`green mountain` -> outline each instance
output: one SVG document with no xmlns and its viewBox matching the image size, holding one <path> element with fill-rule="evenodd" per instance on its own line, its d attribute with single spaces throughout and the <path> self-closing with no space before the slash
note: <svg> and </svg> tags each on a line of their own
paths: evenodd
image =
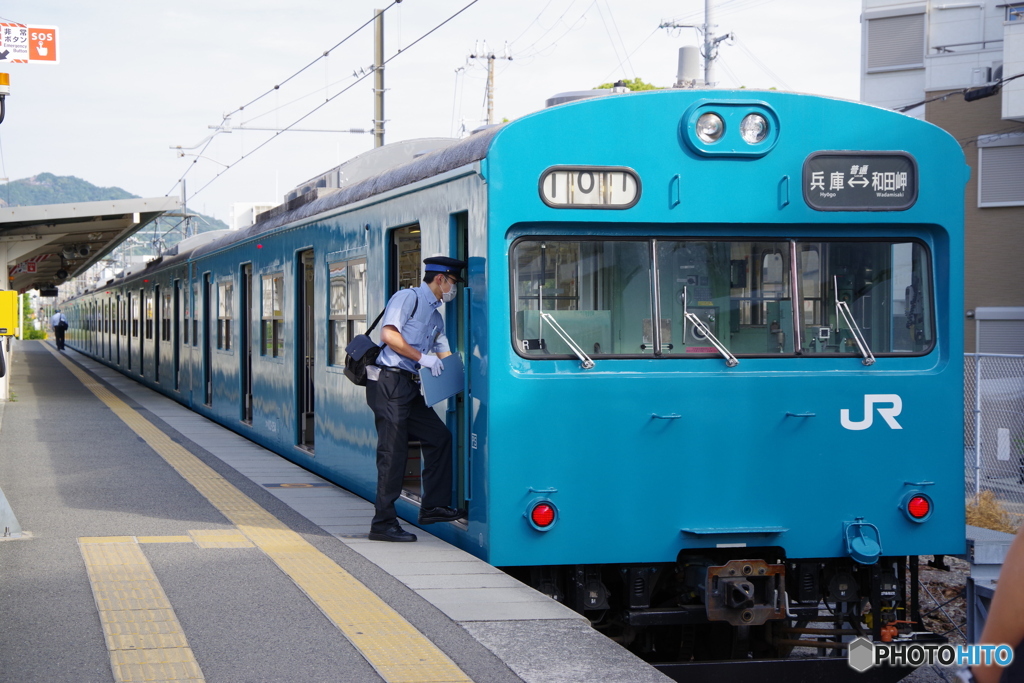
<svg viewBox="0 0 1024 683">
<path fill-rule="evenodd" d="M 53 204 L 128 199 L 137 197 L 120 188 L 114 187 L 99 187 L 73 176 L 56 176 L 50 173 L 43 173 L 36 176 L 11 182 L 4 188 L 0 188 L 0 203 L 10 206 L 29 206 Z"/>
<path fill-rule="evenodd" d="M 140 198 L 118 187 L 98 187 L 82 179 L 72 176 L 59 176 L 49 173 L 42 173 L 35 176 L 10 182 L 0 188 L 0 206 L 28 206 Z M 193 228 L 197 233 L 228 228 L 227 224 L 217 219 L 197 213 Z M 155 235 L 178 232 L 172 228 L 181 220 L 177 218 L 161 218 L 145 232 L 151 232 Z"/>
</svg>

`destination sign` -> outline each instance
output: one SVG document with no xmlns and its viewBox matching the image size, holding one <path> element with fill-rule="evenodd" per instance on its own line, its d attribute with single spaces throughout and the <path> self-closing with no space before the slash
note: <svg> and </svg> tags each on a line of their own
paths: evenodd
<svg viewBox="0 0 1024 683">
<path fill-rule="evenodd" d="M 811 208 L 821 211 L 899 211 L 908 209 L 916 202 L 918 186 L 916 161 L 908 154 L 893 152 L 836 152 L 815 152 L 804 162 L 802 184 L 805 201 Z"/>
</svg>

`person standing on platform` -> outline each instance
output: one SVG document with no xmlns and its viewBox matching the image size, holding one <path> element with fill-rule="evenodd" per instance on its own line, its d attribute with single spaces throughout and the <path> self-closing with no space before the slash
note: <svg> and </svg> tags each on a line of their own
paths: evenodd
<svg viewBox="0 0 1024 683">
<path fill-rule="evenodd" d="M 442 316 L 438 310 L 441 305 L 454 299 L 466 262 L 448 257 L 432 257 L 424 260 L 425 275 L 419 287 L 398 291 L 388 302 L 382 320 L 381 339 L 385 345 L 377 360 L 379 375 L 376 382 L 367 382 L 367 401 L 374 413 L 378 435 L 377 458 L 378 480 L 374 515 L 369 534 L 369 540 L 400 542 L 416 541 L 416 536 L 404 530 L 398 522 L 395 503 L 401 493 L 411 436 L 421 442 L 424 465 L 422 499 L 418 521 L 420 525 L 453 521 L 465 516 L 464 510 L 451 508 L 452 471 L 451 434 L 434 410 L 426 406 L 420 390 L 418 369 L 427 367 L 435 377 L 443 371 L 443 359 L 451 354 Z"/>
<path fill-rule="evenodd" d="M 51 322 L 54 332 L 56 345 L 58 350 L 63 351 L 65 347 L 65 332 L 68 328 L 68 320 L 61 310 L 58 309 L 51 318 Z"/>
</svg>

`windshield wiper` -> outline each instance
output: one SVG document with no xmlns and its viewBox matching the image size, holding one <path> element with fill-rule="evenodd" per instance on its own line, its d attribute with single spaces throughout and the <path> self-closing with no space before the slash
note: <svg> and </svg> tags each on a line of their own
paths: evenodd
<svg viewBox="0 0 1024 683">
<path fill-rule="evenodd" d="M 688 300 L 687 288 L 684 286 L 682 299 L 684 318 L 692 324 L 700 334 L 710 341 L 719 352 L 726 360 L 727 367 L 734 367 L 739 364 L 739 360 L 722 344 L 701 319 L 687 310 Z"/>
<path fill-rule="evenodd" d="M 595 363 L 549 313 L 544 312 L 540 312 L 541 319 L 549 323 L 552 328 L 558 335 L 569 347 L 580 360 L 583 369 L 590 369 L 594 367 Z"/>
<path fill-rule="evenodd" d="M 855 342 L 863 357 L 862 363 L 866 366 L 874 364 L 876 360 L 872 353 L 866 340 L 854 318 L 847 302 L 839 300 L 837 277 L 834 275 L 834 288 L 836 307 L 838 314 L 842 317 L 853 336 Z"/>
<path fill-rule="evenodd" d="M 734 367 L 739 364 L 739 360 L 719 341 L 703 321 L 693 313 L 685 312 L 685 317 L 697 330 L 702 335 L 712 343 L 719 352 L 726 360 L 727 367 Z"/>
</svg>

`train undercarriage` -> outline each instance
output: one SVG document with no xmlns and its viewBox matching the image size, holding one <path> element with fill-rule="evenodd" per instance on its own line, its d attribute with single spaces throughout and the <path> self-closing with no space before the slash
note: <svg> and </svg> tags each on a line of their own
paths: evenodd
<svg viewBox="0 0 1024 683">
<path fill-rule="evenodd" d="M 912 669 L 883 667 L 862 675 L 847 665 L 847 647 L 860 636 L 875 642 L 904 641 L 942 643 L 945 639 L 922 630 L 917 599 L 907 599 L 918 594 L 918 557 L 882 557 L 874 565 L 859 564 L 848 558 L 788 559 L 781 548 L 686 550 L 675 563 L 636 565 L 577 565 L 505 569 L 512 575 L 589 618 L 594 628 L 678 680 L 720 680 L 726 666 L 740 670 L 729 672 L 730 680 L 744 680 L 744 669 L 752 680 L 764 680 L 768 669 L 805 671 L 792 680 L 835 680 L 848 677 L 858 680 L 899 680 Z"/>
</svg>

